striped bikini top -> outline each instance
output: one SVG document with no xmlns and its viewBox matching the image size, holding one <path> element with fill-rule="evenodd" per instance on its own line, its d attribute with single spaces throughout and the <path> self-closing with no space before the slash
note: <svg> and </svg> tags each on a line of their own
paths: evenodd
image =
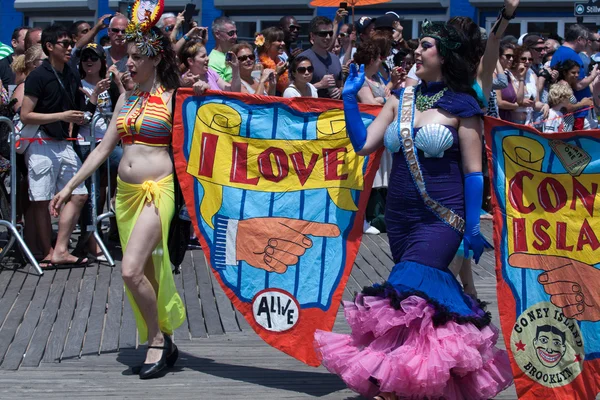
<svg viewBox="0 0 600 400">
<path fill-rule="evenodd" d="M 172 130 L 171 114 L 162 96 L 165 90 L 161 85 L 154 93 L 142 92 L 136 89 L 123 105 L 117 119 L 117 131 L 121 139 L 124 144 L 141 144 L 153 146 L 167 146 L 171 144 Z"/>
</svg>

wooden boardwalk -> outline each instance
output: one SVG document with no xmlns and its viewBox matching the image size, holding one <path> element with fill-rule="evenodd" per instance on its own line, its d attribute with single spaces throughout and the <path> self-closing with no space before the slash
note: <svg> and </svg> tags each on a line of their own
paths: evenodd
<svg viewBox="0 0 600 400">
<path fill-rule="evenodd" d="M 182 267 L 182 273 L 175 276 L 177 287 L 186 305 L 188 318 L 173 335 L 182 353 L 177 366 L 161 379 L 142 381 L 130 374 L 130 367 L 142 363 L 144 356 L 144 346 L 136 350 L 136 329 L 131 309 L 124 293 L 119 262 L 114 269 L 102 264 L 92 264 L 86 268 L 47 271 L 42 278 L 33 275 L 31 266 L 21 269 L 11 269 L 10 260 L 4 260 L 0 273 L 0 399 L 130 398 L 159 399 L 171 398 L 194 399 L 222 398 L 233 399 L 363 399 L 346 388 L 343 382 L 322 368 L 311 368 L 263 343 L 232 305 L 209 270 L 201 250 L 188 251 Z M 377 236 L 365 235 L 344 295 L 347 301 L 364 286 L 383 281 L 388 275 L 393 264 L 385 235 Z M 489 302 L 496 326 L 498 320 L 493 253 L 485 253 L 480 265 L 474 267 L 475 281 L 480 298 Z M 334 331 L 349 332 L 340 308 Z M 516 399 L 513 386 L 496 398 L 501 399 Z M 488 222 L 486 232 L 492 233 Z"/>
</svg>

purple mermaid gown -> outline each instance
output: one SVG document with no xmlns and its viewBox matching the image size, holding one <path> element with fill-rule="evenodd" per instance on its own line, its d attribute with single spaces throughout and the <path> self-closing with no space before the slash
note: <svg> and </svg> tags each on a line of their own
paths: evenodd
<svg viewBox="0 0 600 400">
<path fill-rule="evenodd" d="M 315 347 L 327 369 L 339 375 L 351 389 L 365 396 L 373 397 L 380 392 L 393 392 L 401 398 L 420 399 L 490 399 L 512 383 L 512 375 L 506 351 L 497 349 L 498 329 L 491 324 L 491 316 L 483 310 L 478 302 L 465 295 L 448 267 L 462 241 L 462 235 L 426 207 L 413 180 L 398 139 L 398 125 L 395 121 L 388 128 L 384 141 L 386 146 L 394 155 L 386 205 L 386 222 L 391 250 L 395 265 L 386 283 L 365 288 L 353 302 L 344 302 L 345 317 L 352 329 L 351 335 L 320 331 L 315 333 Z M 429 196 L 464 218 L 465 214 L 462 167 L 458 135 L 456 128 L 438 125 L 427 125 L 413 131 L 420 166 Z M 448 91 L 435 105 L 461 118 L 482 114 L 475 99 L 468 95 Z M 444 136 L 445 143 L 449 144 L 441 154 L 425 154 L 430 148 L 418 144 L 430 142 L 422 138 Z M 440 83 L 434 83 L 426 89 L 435 93 L 440 90 Z"/>
</svg>

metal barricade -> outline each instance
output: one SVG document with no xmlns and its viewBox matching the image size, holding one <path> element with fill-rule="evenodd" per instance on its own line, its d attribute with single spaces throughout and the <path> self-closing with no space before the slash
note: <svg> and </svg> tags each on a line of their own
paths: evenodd
<svg viewBox="0 0 600 400">
<path fill-rule="evenodd" d="M 98 223 L 107 218 L 114 217 L 115 215 L 111 202 L 110 163 L 108 159 L 106 160 L 107 166 L 108 183 L 107 194 L 107 204 L 108 212 L 98 216 L 98 212 L 96 196 L 96 188 L 98 184 L 96 173 L 92 173 L 91 191 L 92 225 L 90 228 L 102 252 L 106 258 L 108 263 L 112 267 L 116 266 L 114 260 L 110 254 L 99 233 L 97 227 Z M 90 153 L 94 151 L 96 143 L 95 130 L 97 122 L 101 119 L 104 119 L 108 125 L 112 116 L 112 113 L 100 114 L 102 113 L 98 113 L 92 118 L 90 130 L 91 132 L 90 149 Z"/>
<path fill-rule="evenodd" d="M 28 247 L 25 242 L 19 231 L 20 225 L 17 225 L 16 218 L 17 198 L 16 200 L 17 187 L 16 182 L 17 178 L 16 153 L 16 138 L 15 129 L 12 121 L 5 117 L 0 117 L 0 124 L 3 123 L 8 125 L 10 130 L 9 139 L 10 137 L 10 160 L 11 164 L 10 179 L 11 184 L 10 193 L 11 214 L 10 221 L 4 220 L 0 220 L 0 225 L 7 227 L 12 234 L 12 237 L 8 247 L 12 247 L 14 241 L 12 238 L 16 239 L 25 255 L 40 276 L 43 275 L 43 271 Z"/>
</svg>

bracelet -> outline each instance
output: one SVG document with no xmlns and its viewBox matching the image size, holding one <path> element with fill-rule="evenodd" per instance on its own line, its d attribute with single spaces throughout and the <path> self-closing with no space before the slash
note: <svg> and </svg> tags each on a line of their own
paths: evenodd
<svg viewBox="0 0 600 400">
<path fill-rule="evenodd" d="M 183 37 L 185 41 L 189 41 L 190 40 L 189 36 L 186 35 L 188 34 L 184 34 Z"/>
<path fill-rule="evenodd" d="M 510 16 L 506 15 L 506 6 L 503 6 L 500 12 L 501 17 L 506 20 L 509 21 L 515 18 L 516 16 L 516 12 L 514 12 L 512 16 Z"/>
</svg>

